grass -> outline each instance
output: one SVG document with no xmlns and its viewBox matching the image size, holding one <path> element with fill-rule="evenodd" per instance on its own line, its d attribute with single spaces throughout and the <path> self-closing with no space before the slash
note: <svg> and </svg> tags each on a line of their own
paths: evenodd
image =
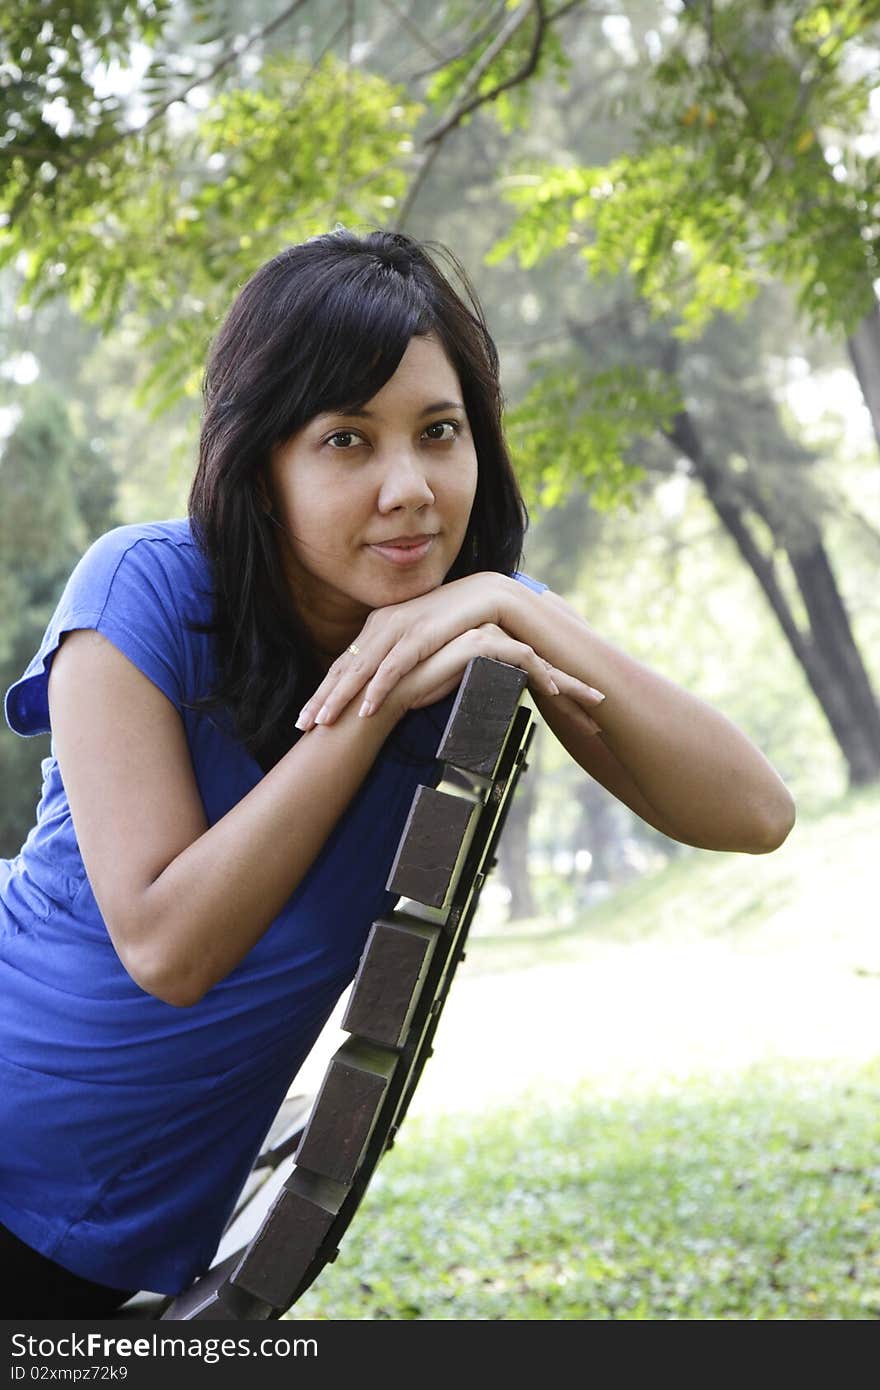
<svg viewBox="0 0 880 1390">
<path fill-rule="evenodd" d="M 880 1053 L 880 958 L 874 882 L 880 795 L 866 791 L 799 825 L 780 852 L 764 857 L 693 855 L 627 888 L 564 929 L 546 918 L 508 928 L 482 921 L 445 1012 L 433 1058 L 394 1150 L 383 1161 L 334 1262 L 295 1306 L 294 1317 L 341 1320 L 870 1319 L 880 1317 Z M 574 1018 L 560 1018 L 559 999 L 579 1001 Z M 492 1035 L 499 1032 L 505 1044 L 489 1064 Z M 517 1052 L 518 1033 L 536 1039 Z"/>
<path fill-rule="evenodd" d="M 385 1157 L 336 1262 L 294 1307 L 295 1318 L 476 1320 L 857 1319 L 880 1317 L 880 1162 L 877 1149 L 880 1066 L 851 1072 L 827 1069 L 754 1074 L 723 1090 L 705 1081 L 672 1093 L 624 1099 L 597 1098 L 587 1090 L 568 1095 L 564 1105 L 493 1113 L 484 1123 L 415 1121 L 408 1143 Z"/>
</svg>

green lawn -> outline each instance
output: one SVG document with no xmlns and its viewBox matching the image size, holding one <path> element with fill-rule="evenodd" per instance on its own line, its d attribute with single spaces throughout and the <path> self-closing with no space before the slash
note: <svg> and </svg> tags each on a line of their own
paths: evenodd
<svg viewBox="0 0 880 1390">
<path fill-rule="evenodd" d="M 343 1244 L 341 1255 L 294 1308 L 295 1317 L 346 1319 L 732 1319 L 877 1318 L 880 1311 L 880 1065 L 850 1072 L 826 1069 L 754 1074 L 727 1088 L 696 1084 L 670 1094 L 613 1100 L 575 1092 L 562 1105 L 493 1113 L 484 1123 L 415 1121 L 406 1142 L 387 1155 Z"/>
<path fill-rule="evenodd" d="M 781 852 L 765 857 L 695 855 L 629 888 L 562 931 L 551 922 L 479 927 L 438 1034 L 438 1047 L 421 1086 L 428 1100 L 407 1122 L 376 1175 L 336 1259 L 294 1308 L 295 1317 L 335 1319 L 873 1319 L 880 1316 L 880 1051 L 880 945 L 875 880 L 880 824 L 880 796 L 864 793 L 797 827 Z M 596 1010 L 605 994 L 640 987 L 644 1015 L 652 998 L 678 980 L 682 960 L 694 965 L 693 979 L 622 1048 L 587 1046 L 571 1068 L 571 1047 L 549 1052 L 549 1076 L 559 1060 L 559 1084 L 524 1082 L 494 1105 L 479 1088 L 479 1033 L 468 1034 L 470 1003 L 540 980 L 552 1039 L 554 980 L 562 991 L 580 969 Z M 450 1067 L 448 1090 L 431 1097 L 432 1067 Z"/>
</svg>

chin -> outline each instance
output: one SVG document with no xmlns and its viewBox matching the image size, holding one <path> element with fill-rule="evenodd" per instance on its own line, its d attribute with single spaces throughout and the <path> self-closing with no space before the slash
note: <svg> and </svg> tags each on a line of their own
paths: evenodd
<svg viewBox="0 0 880 1390">
<path fill-rule="evenodd" d="M 431 556 L 428 563 L 423 563 L 409 568 L 389 569 L 387 573 L 374 577 L 370 587 L 373 592 L 382 592 L 389 594 L 388 603 L 403 601 L 402 596 L 415 597 L 427 593 L 441 585 L 452 562 Z"/>
<path fill-rule="evenodd" d="M 381 586 L 381 596 L 377 596 L 374 607 L 384 607 L 421 597 L 439 587 L 443 581 L 434 574 L 427 576 L 419 576 L 412 574 L 397 576 L 396 580 Z"/>
</svg>

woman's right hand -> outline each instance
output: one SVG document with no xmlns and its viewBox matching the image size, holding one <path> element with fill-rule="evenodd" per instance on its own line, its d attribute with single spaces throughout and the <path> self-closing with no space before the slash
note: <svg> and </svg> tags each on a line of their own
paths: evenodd
<svg viewBox="0 0 880 1390">
<path fill-rule="evenodd" d="M 588 712 L 596 707 L 596 693 L 591 687 L 551 666 L 529 646 L 517 640 L 495 624 L 485 623 L 460 634 L 417 665 L 399 681 L 387 698 L 399 718 L 409 711 L 433 704 L 451 692 L 460 682 L 469 663 L 474 657 L 483 656 L 520 668 L 526 673 L 529 689 L 534 696 L 564 696 L 578 704 L 582 715 L 593 732 L 599 732 L 599 726 Z"/>
</svg>

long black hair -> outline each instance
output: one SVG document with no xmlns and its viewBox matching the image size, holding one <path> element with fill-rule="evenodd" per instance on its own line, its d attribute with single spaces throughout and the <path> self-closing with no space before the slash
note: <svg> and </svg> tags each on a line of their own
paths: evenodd
<svg viewBox="0 0 880 1390">
<path fill-rule="evenodd" d="M 476 493 L 463 545 L 446 579 L 487 569 L 510 575 L 519 563 L 527 518 L 502 434 L 498 355 L 476 295 L 456 258 L 446 248 L 430 247 L 450 264 L 463 289 L 459 295 L 424 245 L 403 234 L 375 230 L 364 235 L 341 228 L 290 247 L 262 266 L 240 290 L 212 346 L 204 382 L 205 403 L 198 465 L 188 501 L 193 533 L 211 565 L 215 591 L 214 632 L 217 646 L 217 682 L 210 703 L 227 707 L 247 748 L 266 767 L 295 741 L 293 719 L 321 677 L 278 561 L 272 523 L 263 506 L 262 486 L 272 448 L 285 442 L 319 413 L 360 410 L 392 377 L 413 335 L 433 334 L 442 345 L 459 378 L 478 463 Z"/>
</svg>

